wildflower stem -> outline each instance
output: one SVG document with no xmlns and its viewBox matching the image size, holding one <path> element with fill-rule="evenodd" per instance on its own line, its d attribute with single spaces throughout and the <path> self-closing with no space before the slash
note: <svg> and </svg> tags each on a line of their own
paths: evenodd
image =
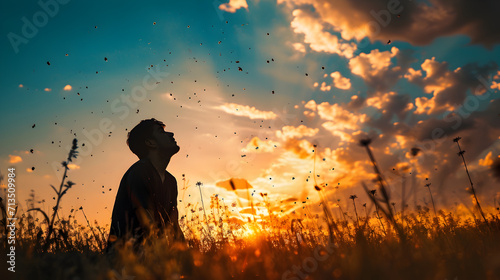
<svg viewBox="0 0 500 280">
<path fill-rule="evenodd" d="M 96 241 L 97 243 L 98 241 L 98 239 L 93 229 L 93 228 L 90 223 L 83 209 L 83 207 L 80 208 L 80 209 L 82 212 L 86 221 L 87 221 L 87 225 L 88 225 Z M 101 247 L 100 249 L 102 250 L 103 248 Z M 99 244 L 102 245 L 102 244 L 103 243 Z"/>
<path fill-rule="evenodd" d="M 379 169 L 376 161 L 371 151 L 369 144 L 369 142 L 368 142 L 363 145 L 365 147 L 371 161 L 378 180 L 380 185 L 380 189 L 383 197 L 383 201 L 387 206 L 387 217 L 397 228 L 397 226 L 392 209 L 390 206 L 389 196 L 386 189 L 382 175 Z"/>
<path fill-rule="evenodd" d="M 69 188 L 74 184 L 70 180 L 65 186 L 64 183 L 67 176 L 67 172 L 69 169 L 68 165 L 72 160 L 72 158 L 76 158 L 77 150 L 77 138 L 73 139 L 73 144 L 68 156 L 67 160 L 63 164 L 64 168 L 64 172 L 58 192 L 56 190 L 57 198 L 56 205 L 54 206 L 51 220 L 48 229 L 48 233 L 46 237 L 44 248 L 46 250 L 49 245 L 50 238 L 53 232 L 53 227 L 56 217 L 58 213 L 59 205 L 62 198 Z"/>
<path fill-rule="evenodd" d="M 209 232 L 210 231 L 208 218 L 207 217 L 205 209 L 204 204 L 201 188 L 202 183 L 201 182 L 197 182 L 197 184 L 196 184 L 199 188 L 200 194 L 204 216 L 207 226 L 207 232 Z"/>
<path fill-rule="evenodd" d="M 434 201 L 433 199 L 432 192 L 430 188 L 430 184 L 428 184 L 427 183 L 426 188 L 427 186 L 430 194 L 431 200 L 432 203 L 435 216 L 436 218 L 437 216 L 437 214 Z"/>
<path fill-rule="evenodd" d="M 474 188 L 473 185 L 468 169 L 464 155 L 465 151 L 461 149 L 460 145 L 459 144 L 460 137 L 458 137 L 453 140 L 457 143 L 457 144 L 459 151 L 458 155 L 462 158 L 465 169 L 466 172 L 470 183 L 472 193 L 476 202 L 477 207 L 482 217 L 487 224 L 487 220 L 481 207 Z"/>
</svg>

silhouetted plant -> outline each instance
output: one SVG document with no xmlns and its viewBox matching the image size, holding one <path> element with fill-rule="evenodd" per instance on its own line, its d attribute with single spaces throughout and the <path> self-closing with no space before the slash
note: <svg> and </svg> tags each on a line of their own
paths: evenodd
<svg viewBox="0 0 500 280">
<path fill-rule="evenodd" d="M 470 184 L 472 193 L 476 202 L 477 207 L 482 217 L 487 224 L 487 220 L 481 207 L 474 188 L 473 183 L 470 176 L 466 162 L 464 155 L 465 152 L 466 151 L 461 149 L 459 142 L 461 139 L 461 137 L 457 137 L 452 140 L 457 144 L 459 150 L 458 155 L 459 156 L 462 158 L 465 170 L 467 174 Z"/>
<path fill-rule="evenodd" d="M 389 221 L 393 226 L 403 241 L 405 238 L 405 234 L 401 228 L 396 221 L 394 215 L 391 205 L 390 199 L 384 181 L 382 174 L 373 155 L 370 148 L 371 139 L 363 139 L 359 141 L 361 146 L 365 147 L 375 172 L 377 175 L 377 179 L 379 183 L 379 188 L 382 194 L 382 198 L 381 202 L 385 203 L 385 209 L 379 205 L 380 210 L 382 211 Z M 375 204 L 379 204 L 379 202 L 372 196 L 368 195 Z M 365 190 L 367 194 L 370 194 L 368 189 L 364 183 L 362 185 Z"/>
<path fill-rule="evenodd" d="M 385 228 L 381 220 L 381 218 L 378 212 L 378 205 L 377 203 L 373 203 L 375 204 L 376 211 L 375 211 L 377 218 L 378 219 L 382 229 L 384 233 L 385 235 L 386 233 Z M 372 201 L 375 201 L 376 190 L 374 189 L 369 191 L 369 195 L 373 196 L 372 197 Z"/>
<path fill-rule="evenodd" d="M 424 186 L 428 188 L 430 194 L 431 200 L 432 203 L 435 216 L 436 218 L 437 216 L 437 214 L 434 201 L 433 199 L 432 192 L 430 187 L 431 183 L 428 183 Z"/>
<path fill-rule="evenodd" d="M 358 227 L 359 225 L 359 220 L 356 207 L 355 200 L 358 197 L 355 195 L 351 195 L 349 198 L 353 200 L 353 203 L 356 217 L 357 225 Z"/>
<path fill-rule="evenodd" d="M 48 231 L 43 248 L 44 251 L 48 249 L 51 243 L 51 237 L 54 231 L 54 224 L 57 213 L 58 212 L 60 203 L 62 198 L 67 192 L 75 183 L 70 181 L 65 182 L 67 176 L 67 172 L 69 169 L 69 163 L 75 158 L 77 158 L 78 151 L 77 150 L 78 146 L 77 145 L 77 139 L 75 138 L 72 143 L 72 147 L 68 155 L 67 160 L 62 162 L 62 166 L 64 167 L 64 173 L 58 190 L 51 184 L 52 189 L 56 192 L 57 197 L 56 204 L 52 209 L 53 211 L 51 219 L 50 220 L 46 212 L 39 208 L 32 208 L 27 211 L 38 211 L 42 213 L 48 225 Z"/>
</svg>

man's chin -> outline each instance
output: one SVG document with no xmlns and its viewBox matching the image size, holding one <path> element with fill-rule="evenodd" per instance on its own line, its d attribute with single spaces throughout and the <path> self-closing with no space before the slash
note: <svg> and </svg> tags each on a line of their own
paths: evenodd
<svg viewBox="0 0 500 280">
<path fill-rule="evenodd" d="M 174 147 L 172 147 L 167 150 L 166 149 L 163 153 L 163 155 L 169 158 L 178 153 L 180 149 L 180 147 L 178 146 Z"/>
<path fill-rule="evenodd" d="M 180 148 L 177 144 L 176 146 L 177 147 L 173 149 L 173 155 L 179 152 Z"/>
</svg>

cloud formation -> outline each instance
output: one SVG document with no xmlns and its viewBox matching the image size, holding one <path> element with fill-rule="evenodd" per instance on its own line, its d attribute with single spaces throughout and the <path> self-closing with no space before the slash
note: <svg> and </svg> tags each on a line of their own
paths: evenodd
<svg viewBox="0 0 500 280">
<path fill-rule="evenodd" d="M 491 78 L 497 71 L 498 66 L 493 62 L 481 66 L 476 63 L 470 63 L 450 71 L 447 62 L 438 62 L 434 57 L 424 61 L 421 65 L 421 70 L 416 70 L 410 67 L 404 77 L 409 81 L 421 87 L 425 93 L 430 97 L 425 96 L 416 98 L 415 103 L 416 109 L 415 113 L 420 114 L 431 114 L 440 113 L 446 110 L 452 111 L 461 106 L 464 102 L 469 91 L 475 95 L 481 95 L 492 86 L 484 85 L 485 81 Z"/>
<path fill-rule="evenodd" d="M 247 105 L 243 105 L 232 103 L 226 103 L 223 105 L 221 105 L 215 108 L 221 110 L 229 114 L 235 115 L 238 116 L 247 117 L 251 119 L 273 119 L 277 118 L 277 116 L 274 112 L 270 111 L 263 111 L 259 110 L 254 107 L 251 107 Z"/>
<path fill-rule="evenodd" d="M 252 138 L 245 148 L 242 149 L 242 152 L 246 153 L 251 152 L 259 153 L 268 152 L 273 152 L 277 147 L 278 143 L 274 141 L 270 140 L 264 141 L 262 140 L 256 136 Z"/>
<path fill-rule="evenodd" d="M 385 91 L 391 88 L 407 71 L 410 64 L 413 60 L 412 56 L 412 51 L 400 51 L 397 47 L 392 47 L 390 51 L 380 51 L 376 48 L 368 53 L 362 53 L 358 56 L 353 58 L 349 61 L 349 67 L 352 73 L 361 77 L 369 87 L 376 91 Z M 391 61 L 395 59 L 395 63 Z"/>
<path fill-rule="evenodd" d="M 276 136 L 281 139 L 286 141 L 287 140 L 291 138 L 296 138 L 309 137 L 313 136 L 317 134 L 319 130 L 318 128 L 312 128 L 306 127 L 305 125 L 301 125 L 297 127 L 291 126 L 285 126 L 280 129 L 282 130 L 276 131 Z"/>
<path fill-rule="evenodd" d="M 242 8 L 248 9 L 248 5 L 246 1 L 247 0 L 230 0 L 229 3 L 226 3 L 219 5 L 219 9 L 227 12 L 234 13 L 239 9 Z"/>
<path fill-rule="evenodd" d="M 351 112 L 345 109 L 339 104 L 335 103 L 331 104 L 327 102 L 323 102 L 317 106 L 318 115 L 324 120 L 331 121 L 331 127 L 341 130 L 347 129 L 354 130 L 359 129 L 360 125 L 365 122 L 367 118 L 366 114 L 359 114 Z"/>
<path fill-rule="evenodd" d="M 20 156 L 14 155 L 9 155 L 9 163 L 13 164 L 16 163 L 22 162 L 22 158 Z"/>
<path fill-rule="evenodd" d="M 354 2 L 349 0 L 279 0 L 278 3 L 285 3 L 292 8 L 313 9 L 319 14 L 319 22 L 329 25 L 331 30 L 339 33 L 344 40 L 350 40 L 355 39 L 359 41 L 367 36 L 371 41 L 379 40 L 385 43 L 389 40 L 396 41 L 396 40 L 408 42 L 414 45 L 425 45 L 430 43 L 435 39 L 439 37 L 461 34 L 469 36 L 473 43 L 490 47 L 494 44 L 500 42 L 500 34 L 496 28 L 500 23 L 500 18 L 496 15 L 500 7 L 500 2 L 493 0 L 487 0 L 479 2 L 464 0 L 439 0 L 417 1 L 381 0 L 363 0 Z"/>
<path fill-rule="evenodd" d="M 68 168 L 71 170 L 75 170 L 80 169 L 80 166 L 76 164 L 72 163 L 70 163 L 69 165 L 68 163 Z"/>
<path fill-rule="evenodd" d="M 351 84 L 350 79 L 342 76 L 340 72 L 336 71 L 337 72 L 332 72 L 329 76 L 333 78 L 333 84 L 336 88 L 340 89 L 347 90 L 351 88 Z"/>
<path fill-rule="evenodd" d="M 317 52 L 323 52 L 330 53 L 349 58 L 353 57 L 353 54 L 356 49 L 356 44 L 345 42 L 334 35 L 326 31 L 320 19 L 316 17 L 312 14 L 299 9 L 297 9 L 292 12 L 294 18 L 291 23 L 291 27 L 295 33 L 302 34 L 304 35 L 304 43 L 309 44 L 311 49 Z"/>
</svg>

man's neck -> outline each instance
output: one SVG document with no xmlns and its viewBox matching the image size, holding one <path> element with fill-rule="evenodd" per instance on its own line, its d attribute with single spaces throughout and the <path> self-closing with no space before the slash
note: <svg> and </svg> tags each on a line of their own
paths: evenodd
<svg viewBox="0 0 500 280">
<path fill-rule="evenodd" d="M 148 158 L 153 165 L 157 171 L 162 181 L 163 182 L 165 178 L 165 171 L 167 166 L 168 166 L 170 159 L 171 158 L 163 158 L 158 156 L 152 155 L 151 154 Z"/>
</svg>

